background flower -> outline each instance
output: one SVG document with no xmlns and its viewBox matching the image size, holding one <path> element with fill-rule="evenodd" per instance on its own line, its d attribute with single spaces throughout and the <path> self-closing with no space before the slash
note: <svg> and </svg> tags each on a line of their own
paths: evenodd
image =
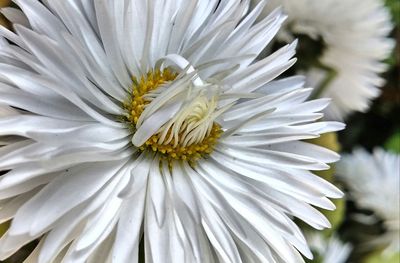
<svg viewBox="0 0 400 263">
<path fill-rule="evenodd" d="M 326 119 L 342 119 L 354 111 L 367 111 L 371 100 L 375 98 L 380 94 L 379 88 L 386 82 L 378 75 L 387 69 L 387 65 L 383 62 L 390 54 L 395 42 L 387 36 L 392 30 L 390 15 L 381 0 L 369 0 L 365 1 L 357 0 L 342 1 L 334 0 L 321 1 L 313 0 L 273 0 L 265 12 L 276 6 L 282 6 L 289 17 L 284 28 L 280 33 L 281 40 L 288 41 L 299 36 L 304 46 L 299 49 L 302 64 L 298 67 L 298 71 L 307 75 L 308 84 L 315 88 L 314 96 L 332 98 L 333 102 L 328 109 Z M 305 36 L 313 41 L 306 40 Z"/>
<path fill-rule="evenodd" d="M 325 263 L 346 263 L 352 249 L 352 245 L 347 243 L 347 244 L 343 243 L 337 236 L 332 236 L 328 238 L 321 234 L 314 233 L 307 235 L 307 240 L 311 248 L 316 254 L 316 259 L 312 262 Z"/>
<path fill-rule="evenodd" d="M 337 173 L 344 181 L 349 188 L 351 197 L 359 208 L 367 209 L 374 212 L 374 215 L 383 220 L 385 228 L 385 234 L 374 239 L 371 243 L 378 245 L 387 245 L 387 249 L 386 253 L 393 254 L 400 252 L 400 193 L 399 189 L 400 185 L 400 155 L 388 152 L 381 149 L 376 149 L 372 155 L 362 149 L 356 149 L 352 155 L 344 155 L 342 160 L 337 166 Z"/>
</svg>

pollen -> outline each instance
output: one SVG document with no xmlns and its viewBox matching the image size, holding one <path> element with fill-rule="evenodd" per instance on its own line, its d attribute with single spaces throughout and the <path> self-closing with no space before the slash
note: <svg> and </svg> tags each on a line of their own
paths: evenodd
<svg viewBox="0 0 400 263">
<path fill-rule="evenodd" d="M 159 134 L 153 135 L 144 145 L 140 147 L 140 150 L 144 151 L 148 149 L 154 152 L 160 153 L 169 160 L 185 160 L 190 162 L 194 162 L 199 159 L 205 157 L 211 153 L 214 149 L 214 147 L 222 133 L 222 129 L 218 124 L 214 123 L 211 132 L 199 143 L 192 144 L 184 146 L 180 145 L 181 144 L 174 145 L 174 143 L 162 144 L 159 143 Z"/>
<path fill-rule="evenodd" d="M 174 80 L 177 76 L 177 73 L 172 72 L 170 69 L 167 68 L 162 71 L 158 69 L 153 71 L 149 71 L 146 76 L 142 76 L 139 80 L 135 77 L 132 78 L 133 82 L 133 85 L 129 101 L 124 103 L 124 107 L 127 112 L 128 121 L 135 125 L 144 110 L 145 106 L 151 102 L 151 98 L 146 98 L 146 95 L 151 92 L 154 91 L 162 85 Z"/>
<path fill-rule="evenodd" d="M 195 98 L 191 104 L 165 125 L 156 133 L 151 136 L 144 144 L 139 147 L 139 151 L 156 152 L 169 161 L 176 160 L 183 160 L 193 164 L 199 159 L 207 157 L 213 150 L 223 132 L 221 126 L 210 118 L 216 107 L 216 100 L 213 98 L 208 100 L 201 94 Z M 129 98 L 124 104 L 126 115 L 125 119 L 134 134 L 138 120 L 143 112 L 157 94 L 157 90 L 162 88 L 170 82 L 175 80 L 178 74 L 167 68 L 162 70 L 157 69 L 150 71 L 138 79 L 133 77 L 133 84 Z"/>
</svg>

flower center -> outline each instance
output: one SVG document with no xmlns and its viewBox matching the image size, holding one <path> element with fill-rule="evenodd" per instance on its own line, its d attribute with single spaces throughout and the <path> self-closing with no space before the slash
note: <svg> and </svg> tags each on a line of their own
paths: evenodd
<svg viewBox="0 0 400 263">
<path fill-rule="evenodd" d="M 184 87 L 181 92 L 176 92 L 176 96 L 167 96 L 171 93 L 175 93 L 169 87 L 173 81 L 178 78 L 178 74 L 170 69 L 166 68 L 162 70 L 157 69 L 150 71 L 138 79 L 134 77 L 132 90 L 128 101 L 124 103 L 124 107 L 127 113 L 126 120 L 131 128 L 133 133 L 141 132 L 140 127 L 146 125 L 146 121 L 151 124 L 151 118 L 144 120 L 144 115 L 156 115 L 158 106 L 158 112 L 162 111 L 163 107 L 155 104 L 169 105 L 169 101 L 175 101 L 175 104 L 179 103 L 179 109 L 175 111 L 172 117 L 168 117 L 154 133 L 148 134 L 148 138 L 143 144 L 137 145 L 133 142 L 141 151 L 150 151 L 158 153 L 169 160 L 186 160 L 190 162 L 194 162 L 200 158 L 205 157 L 213 151 L 218 139 L 223 132 L 220 125 L 215 122 L 215 118 L 219 115 L 217 107 L 218 99 L 217 95 L 210 95 L 207 89 L 198 88 L 189 86 Z M 168 97 L 168 99 L 163 99 L 163 97 Z"/>
</svg>

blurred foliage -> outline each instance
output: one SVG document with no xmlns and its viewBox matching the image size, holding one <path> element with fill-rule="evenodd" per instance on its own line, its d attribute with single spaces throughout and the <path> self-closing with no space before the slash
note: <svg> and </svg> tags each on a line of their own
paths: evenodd
<svg viewBox="0 0 400 263">
<path fill-rule="evenodd" d="M 0 7 L 5 7 L 10 5 L 11 4 L 11 0 L 0 0 Z"/>
<path fill-rule="evenodd" d="M 38 241 L 34 241 L 30 243 L 21 248 L 19 251 L 7 259 L 3 261 L 0 261 L 0 263 L 19 263 L 24 262 L 25 259 L 30 255 L 37 245 L 38 243 Z"/>
<path fill-rule="evenodd" d="M 387 140 L 385 144 L 385 148 L 389 151 L 395 152 L 400 154 L 400 130 L 399 130 L 397 131 L 396 131 L 394 135 L 393 135 Z"/>
<path fill-rule="evenodd" d="M 324 258 L 315 251 L 312 251 L 314 258 L 312 260 L 306 259 L 305 260 L 306 263 L 324 263 Z"/>
<path fill-rule="evenodd" d="M 393 19 L 394 23 L 397 25 L 399 25 L 400 23 L 400 1 L 398 0 L 386 0 L 386 4 L 389 8 L 391 12 Z"/>
<path fill-rule="evenodd" d="M 319 137 L 314 139 L 309 140 L 309 142 L 322 146 L 336 152 L 340 152 L 341 151 L 341 147 L 339 142 L 338 140 L 337 133 L 331 132 L 332 133 L 327 133 L 323 134 Z"/>
<path fill-rule="evenodd" d="M 341 198 L 343 199 L 337 199 L 333 200 L 334 205 L 335 203 L 336 209 L 333 211 L 325 211 L 324 214 L 330 222 L 331 224 L 331 228 L 329 229 L 324 230 L 323 233 L 326 237 L 329 237 L 340 228 L 344 220 L 344 216 L 346 212 L 346 202 L 345 198 Z"/>
<path fill-rule="evenodd" d="M 322 55 L 324 51 L 325 45 L 322 38 L 320 37 L 317 39 L 312 39 L 308 36 L 303 34 L 294 34 L 295 39 L 298 39 L 298 43 L 296 53 L 298 59 L 294 68 L 299 71 L 306 70 L 313 66 L 319 66 L 320 64 L 319 59 Z M 283 44 L 279 43 L 279 47 Z"/>
<path fill-rule="evenodd" d="M 0 15 L 0 25 L 2 25 L 8 27 L 9 27 L 9 23 L 5 17 L 1 14 Z M 11 2 L 11 0 L 0 0 L 0 8 L 3 7 L 9 6 Z"/>
<path fill-rule="evenodd" d="M 10 223 L 8 220 L 7 222 L 0 224 L 0 237 L 4 235 L 4 233 L 8 230 Z"/>
<path fill-rule="evenodd" d="M 368 256 L 366 260 L 362 263 L 399 263 L 400 261 L 400 252 L 392 255 L 386 255 L 381 251 L 376 251 L 376 252 Z"/>
</svg>

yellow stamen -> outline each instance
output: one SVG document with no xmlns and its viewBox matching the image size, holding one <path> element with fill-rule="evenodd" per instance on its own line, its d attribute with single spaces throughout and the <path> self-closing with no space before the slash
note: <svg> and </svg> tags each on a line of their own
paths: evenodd
<svg viewBox="0 0 400 263">
<path fill-rule="evenodd" d="M 145 106 L 152 101 L 145 98 L 144 99 L 144 95 L 156 89 L 162 85 L 168 82 L 172 81 L 176 78 L 177 74 L 168 69 L 161 71 L 158 68 L 157 70 L 148 72 L 146 76 L 142 76 L 139 81 L 133 76 L 133 83 L 132 92 L 130 97 L 130 101 L 124 104 L 125 108 L 128 113 L 128 121 L 136 125 L 137 121 L 144 110 Z"/>
<path fill-rule="evenodd" d="M 222 132 L 221 126 L 216 123 L 211 123 L 207 131 L 205 131 L 202 140 L 193 140 L 189 143 L 184 139 L 188 136 L 186 128 L 188 125 L 185 121 L 185 126 L 180 127 L 183 129 L 178 129 L 172 125 L 168 128 L 164 129 L 150 137 L 143 145 L 138 148 L 142 151 L 152 151 L 160 154 L 169 161 L 176 160 L 184 160 L 193 163 L 200 158 L 205 157 L 212 152 Z M 153 71 L 149 71 L 146 75 L 141 77 L 140 80 L 133 78 L 133 85 L 129 100 L 123 104 L 127 114 L 126 118 L 134 132 L 139 118 L 147 106 L 152 100 L 149 94 L 161 86 L 173 80 L 177 77 L 176 73 L 167 68 L 162 71 L 158 69 Z M 202 107 L 196 106 L 191 114 L 187 115 L 188 123 L 201 120 Z M 200 101 L 202 106 L 207 107 L 211 106 L 215 109 L 215 102 L 213 101 L 209 104 Z M 176 138 L 167 140 L 165 138 Z"/>
</svg>

